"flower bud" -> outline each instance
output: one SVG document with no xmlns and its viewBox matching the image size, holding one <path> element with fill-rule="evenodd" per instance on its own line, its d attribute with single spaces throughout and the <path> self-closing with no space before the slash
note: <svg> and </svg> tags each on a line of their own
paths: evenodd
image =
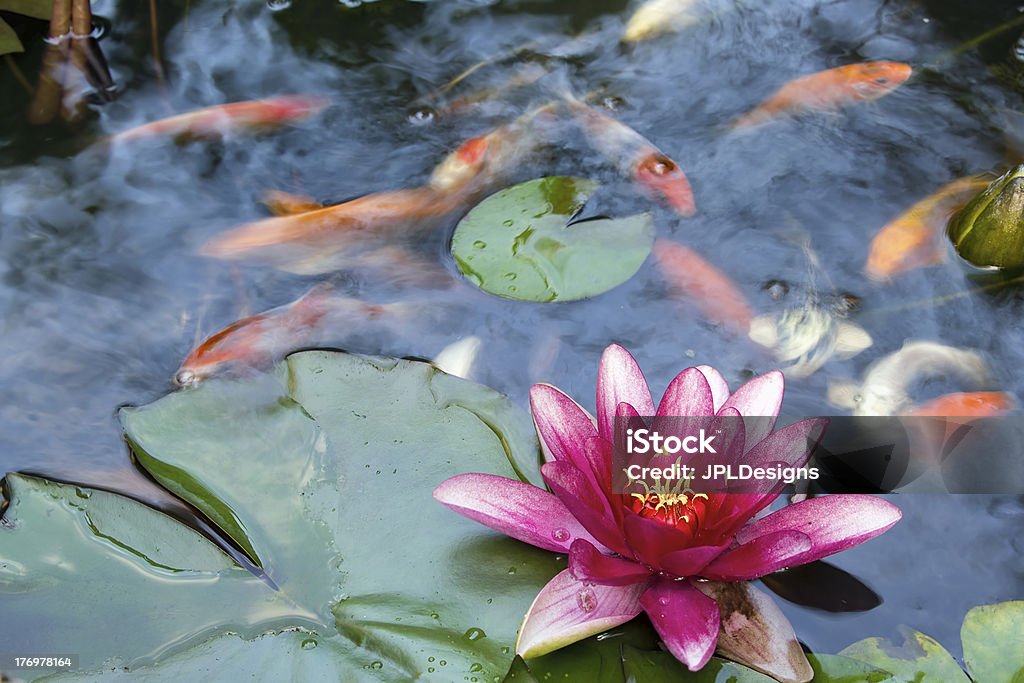
<svg viewBox="0 0 1024 683">
<path fill-rule="evenodd" d="M 993 182 L 950 219 L 947 232 L 959 255 L 974 266 L 981 267 L 1015 268 L 1024 266 L 1024 164 L 1005 174 Z"/>
</svg>

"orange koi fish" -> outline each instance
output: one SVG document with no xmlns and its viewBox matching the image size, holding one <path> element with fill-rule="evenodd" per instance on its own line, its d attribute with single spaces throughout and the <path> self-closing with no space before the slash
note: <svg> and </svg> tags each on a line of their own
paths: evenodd
<svg viewBox="0 0 1024 683">
<path fill-rule="evenodd" d="M 285 357 L 288 353 L 319 342 L 327 316 L 342 314 L 349 318 L 357 316 L 363 319 L 375 318 L 387 310 L 385 305 L 373 305 L 353 299 L 335 295 L 329 285 L 319 284 L 296 301 L 235 322 L 205 340 L 190 353 L 174 376 L 175 383 L 181 386 L 193 385 L 215 374 L 225 372 L 266 368 Z"/>
<path fill-rule="evenodd" d="M 905 212 L 884 226 L 872 239 L 865 267 L 865 274 L 872 279 L 882 281 L 911 270 L 945 262 L 948 254 L 941 234 L 948 218 L 980 190 L 987 186 L 989 181 L 976 177 L 969 177 L 956 180 L 944 186 L 934 193 L 916 203 Z"/>
<path fill-rule="evenodd" d="M 259 261 L 296 274 L 316 274 L 351 266 L 360 255 L 393 246 L 394 242 L 428 232 L 438 226 L 446 216 L 471 203 L 517 162 L 528 146 L 530 138 L 524 121 L 517 120 L 484 135 L 468 139 L 436 167 L 426 186 L 370 194 L 338 205 L 270 218 L 243 225 L 210 240 L 199 250 L 202 255 L 228 260 Z"/>
<path fill-rule="evenodd" d="M 650 195 L 666 204 L 681 215 L 687 217 L 695 215 L 696 209 L 692 189 L 686 176 L 679 166 L 652 143 L 636 131 L 615 119 L 577 100 L 569 98 L 567 104 L 583 128 L 594 147 L 619 167 L 622 172 L 628 175 Z"/>
<path fill-rule="evenodd" d="M 199 249 L 202 255 L 227 260 L 240 260 L 261 262 L 298 274 L 316 274 L 343 267 L 345 262 L 361 254 L 385 247 L 397 239 L 423 232 L 436 226 L 438 220 L 463 204 L 461 196 L 438 191 L 430 187 L 374 193 L 337 205 L 315 210 L 269 218 L 243 225 L 210 240 Z"/>
<path fill-rule="evenodd" d="M 959 392 L 942 395 L 904 411 L 901 415 L 916 417 L 991 417 L 1001 415 L 1013 409 L 1015 402 L 1011 394 L 1004 392 L 982 392 Z"/>
<path fill-rule="evenodd" d="M 913 72 L 908 64 L 893 62 L 864 62 L 833 68 L 793 80 L 785 85 L 751 111 L 737 119 L 733 124 L 734 129 L 761 124 L 777 118 L 805 111 L 835 110 L 852 102 L 874 100 L 890 93 L 907 80 Z"/>
<path fill-rule="evenodd" d="M 737 285 L 721 271 L 694 251 L 674 241 L 657 238 L 652 249 L 657 263 L 674 296 L 693 303 L 707 320 L 727 326 L 737 332 L 748 332 L 753 316 L 751 306 Z"/>
<path fill-rule="evenodd" d="M 325 97 L 299 95 L 290 95 L 265 99 L 239 102 L 209 107 L 144 124 L 119 133 L 109 138 L 112 142 L 133 140 L 158 136 L 211 137 L 238 130 L 259 128 L 283 124 L 308 118 L 323 110 L 329 102 Z"/>
</svg>

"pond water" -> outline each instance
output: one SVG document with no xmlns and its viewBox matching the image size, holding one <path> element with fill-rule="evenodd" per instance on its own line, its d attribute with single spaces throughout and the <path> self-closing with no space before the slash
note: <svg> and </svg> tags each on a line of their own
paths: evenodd
<svg viewBox="0 0 1024 683">
<path fill-rule="evenodd" d="M 118 406 L 146 404 L 174 389 L 170 378 L 195 343 L 240 317 L 292 301 L 317 281 L 259 266 L 231 265 L 197 255 L 200 244 L 235 225 L 267 215 L 258 200 L 268 188 L 299 192 L 329 202 L 422 183 L 449 150 L 567 89 L 615 104 L 615 114 L 679 162 L 692 182 L 699 214 L 687 219 L 653 206 L 656 230 L 702 253 L 735 280 L 760 314 L 798 303 L 808 290 L 853 293 L 865 303 L 854 319 L 872 334 L 875 346 L 853 359 L 831 362 L 809 378 L 788 381 L 785 414 L 833 414 L 825 398 L 829 379 L 857 378 L 869 363 L 915 338 L 978 349 L 988 359 L 1002 390 L 1024 398 L 1024 330 L 1019 293 L 958 295 L 971 287 L 966 270 L 955 263 L 911 273 L 887 285 L 871 284 L 862 273 L 869 238 L 886 222 L 948 180 L 1016 164 L 1024 141 L 1022 75 L 1012 49 L 1024 25 L 957 55 L 956 46 L 1021 14 L 1013 2 L 970 3 L 881 0 L 715 2 L 712 19 L 688 32 L 627 47 L 617 43 L 630 5 L 626 0 L 381 1 L 354 6 L 329 2 L 237 2 L 159 3 L 159 38 L 166 79 L 154 69 L 146 4 L 95 0 L 103 50 L 120 95 L 76 125 L 29 126 L 22 115 L 29 99 L 6 67 L 0 73 L 0 276 L 0 471 L 23 471 L 120 491 L 187 517 L 189 513 L 147 481 L 129 461 L 116 418 Z M 449 289 L 422 289 L 397 268 L 380 276 L 331 274 L 339 292 L 373 301 L 422 300 L 438 314 L 384 330 L 359 322 L 332 331 L 330 345 L 357 352 L 430 358 L 459 337 L 476 334 L 484 341 L 475 378 L 524 406 L 532 382 L 551 382 L 591 407 L 598 357 L 608 342 L 622 343 L 639 359 L 657 395 L 676 372 L 697 362 L 715 366 L 734 384 L 779 365 L 766 351 L 670 297 L 650 261 L 631 281 L 601 296 L 569 304 L 532 304 L 492 298 L 461 280 Z M 893 531 L 834 560 L 870 585 L 885 601 L 870 612 L 840 615 L 784 604 L 799 636 L 815 650 L 834 651 L 864 636 L 894 636 L 898 623 L 924 630 L 958 655 L 960 621 L 969 607 L 1024 595 L 1024 496 L 899 497 L 905 518 Z M 737 136 L 727 123 L 794 77 L 859 60 L 910 62 L 916 75 L 890 96 L 833 114 L 803 116 Z M 142 123 L 199 107 L 289 93 L 317 94 L 331 101 L 322 114 L 268 134 L 182 144 L 160 138 L 106 148 L 101 138 Z M 484 68 L 452 92 L 454 96 L 501 84 L 529 63 L 551 72 L 537 83 L 458 115 L 425 116 L 415 102 L 474 64 L 531 43 L 527 52 Z M 571 135 L 563 144 L 524 160 L 510 181 L 560 173 L 608 180 L 611 202 L 645 205 L 592 150 Z M 453 223 L 422 243 L 422 257 L 459 276 L 445 248 Z M 790 283 L 788 300 L 774 301 L 763 286 L 774 279 Z M 40 55 L 35 47 L 18 63 L 31 75 Z M 809 268 L 803 242 L 817 254 L 820 269 Z"/>
</svg>

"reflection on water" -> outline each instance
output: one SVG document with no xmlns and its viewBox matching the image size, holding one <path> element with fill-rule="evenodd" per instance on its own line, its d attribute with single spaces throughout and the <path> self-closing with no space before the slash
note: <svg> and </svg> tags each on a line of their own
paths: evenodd
<svg viewBox="0 0 1024 683">
<path fill-rule="evenodd" d="M 295 300 L 315 280 L 199 257 L 197 247 L 230 227 L 265 216 L 258 199 L 271 188 L 330 202 L 423 183 L 436 163 L 467 137 L 485 132 L 567 87 L 581 95 L 596 91 L 618 116 L 679 162 L 691 181 L 699 214 L 689 219 L 653 206 L 657 231 L 702 253 L 736 282 L 760 314 L 785 312 L 815 287 L 796 233 L 807 236 L 833 291 L 851 293 L 865 303 L 850 319 L 867 330 L 875 344 L 850 360 L 833 359 L 813 376 L 788 382 L 788 414 L 823 414 L 828 380 L 857 378 L 869 363 L 917 337 L 982 352 L 1005 391 L 1024 396 L 1024 338 L 1018 295 L 956 297 L 938 308 L 925 302 L 969 287 L 962 268 L 954 264 L 916 271 L 883 286 L 862 274 L 870 238 L 881 226 L 948 181 L 1020 159 L 1020 68 L 1012 53 L 1020 28 L 954 57 L 955 46 L 1017 15 L 1013 2 L 975 6 L 890 0 L 709 2 L 710 14 L 696 30 L 627 47 L 617 44 L 627 14 L 627 2 L 455 1 L 425 3 L 385 0 L 352 8 L 333 3 L 202 3 L 160 8 L 164 86 L 152 63 L 144 3 L 95 2 L 93 10 L 113 20 L 101 43 L 122 94 L 76 129 L 26 126 L 21 115 L 27 100 L 7 70 L 0 70 L 0 89 L 15 94 L 0 103 L 0 306 L 3 312 L 0 358 L 0 471 L 22 470 L 114 488 L 169 506 L 128 464 L 114 413 L 119 405 L 147 403 L 171 389 L 171 376 L 196 343 L 235 319 Z M 630 282 L 593 300 L 548 306 L 499 300 L 462 283 L 440 295 L 454 312 L 426 325 L 373 330 L 354 324 L 334 330 L 328 343 L 355 351 L 430 358 L 457 338 L 475 334 L 483 341 L 475 377 L 525 405 L 528 386 L 544 379 L 581 398 L 592 392 L 599 353 L 610 340 L 625 344 L 647 369 L 656 395 L 685 364 L 711 363 L 734 383 L 778 364 L 771 353 L 731 330 L 702 321 L 699 309 L 667 300 L 661 278 L 649 262 Z M 867 580 L 886 602 L 874 611 L 838 617 L 787 607 L 798 631 L 813 648 L 835 649 L 858 637 L 891 634 L 894 623 L 911 623 L 954 648 L 963 611 L 976 604 L 1019 597 L 1024 584 L 1017 516 L 993 513 L 1013 507 L 984 498 L 902 498 L 906 517 L 892 532 L 840 557 L 841 568 Z M 833 114 L 800 116 L 736 136 L 725 126 L 796 76 L 863 60 L 900 60 L 914 65 L 916 75 L 892 95 Z M 106 148 L 99 139 L 142 123 L 203 106 L 289 93 L 330 97 L 326 112 L 265 136 L 228 135 L 224 140 L 180 145 L 159 138 Z M 549 149 L 523 162 L 512 181 L 554 173 L 594 176 L 610 183 L 610 205 L 647 205 L 586 143 L 569 134 L 562 149 Z M 411 295 L 398 275 L 383 277 L 335 276 L 338 291 L 372 301 L 395 301 Z M 423 99 L 465 68 L 525 46 L 517 59 L 496 60 L 427 108 Z M 453 271 L 440 233 L 422 243 L 422 256 Z M 501 90 L 508 79 L 530 73 L 534 63 L 552 72 L 531 85 Z M 499 99 L 472 104 L 473 92 L 499 88 Z M 458 97 L 470 98 L 466 107 L 443 108 Z M 765 284 L 790 283 L 789 296 Z"/>
</svg>

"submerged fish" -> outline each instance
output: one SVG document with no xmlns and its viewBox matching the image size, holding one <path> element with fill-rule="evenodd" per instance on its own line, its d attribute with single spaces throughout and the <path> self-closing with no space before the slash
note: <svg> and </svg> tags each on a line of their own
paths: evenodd
<svg viewBox="0 0 1024 683">
<path fill-rule="evenodd" d="M 988 181 L 978 177 L 969 177 L 956 180 L 944 186 L 934 193 L 916 203 L 902 214 L 884 226 L 872 239 L 865 267 L 865 273 L 872 279 L 881 281 L 914 269 L 942 263 L 947 259 L 947 250 L 942 235 L 947 219 L 980 190 L 988 186 Z"/>
<path fill-rule="evenodd" d="M 311 197 L 277 190 L 267 190 L 259 200 L 275 215 L 280 216 L 292 215 L 321 209 L 325 207 Z"/>
<path fill-rule="evenodd" d="M 629 19 L 622 35 L 622 42 L 638 42 L 681 30 L 699 22 L 700 18 L 693 10 L 698 3 L 698 0 L 648 0 L 642 3 Z"/>
<path fill-rule="evenodd" d="M 463 204 L 461 196 L 424 187 L 420 188 L 375 193 L 341 204 L 311 211 L 268 218 L 240 226 L 209 240 L 199 249 L 202 255 L 227 260 L 239 260 L 265 263 L 289 272 L 306 275 L 327 272 L 341 267 L 358 265 L 359 258 L 366 253 L 389 247 L 396 240 L 424 232 L 437 226 L 438 220 Z"/>
<path fill-rule="evenodd" d="M 323 110 L 328 104 L 327 98 L 316 96 L 291 95 L 264 99 L 239 102 L 213 106 L 159 120 L 138 126 L 114 135 L 110 138 L 111 142 L 125 141 L 157 136 L 175 136 L 204 137 L 221 135 L 233 131 L 279 125 L 308 118 Z"/>
<path fill-rule="evenodd" d="M 986 362 L 977 352 L 925 341 L 912 341 L 904 344 L 903 348 L 876 361 L 868 368 L 860 385 L 852 382 L 834 382 L 829 385 L 828 400 L 836 406 L 852 409 L 854 416 L 890 416 L 903 414 L 912 409 L 914 402 L 909 393 L 913 384 L 927 379 L 948 377 L 960 380 L 975 388 L 981 388 L 991 380 Z"/>
<path fill-rule="evenodd" d="M 201 255 L 228 260 L 257 261 L 297 274 L 316 274 L 358 265 L 368 253 L 394 249 L 395 243 L 433 230 L 451 213 L 470 204 L 516 164 L 532 146 L 532 113 L 483 135 L 467 139 L 435 168 L 426 186 L 374 193 L 337 205 L 265 219 L 240 226 L 213 238 L 200 248 Z"/>
<path fill-rule="evenodd" d="M 737 119 L 733 124 L 734 128 L 752 126 L 804 111 L 834 110 L 853 102 L 874 100 L 890 93 L 907 80 L 913 72 L 908 64 L 893 62 L 864 62 L 833 68 L 793 80 L 785 85 L 751 111 Z"/>
<path fill-rule="evenodd" d="M 745 332 L 749 329 L 753 316 L 749 303 L 736 284 L 717 268 L 694 251 L 674 241 L 656 239 L 652 250 L 658 266 L 675 297 L 692 304 L 710 321 L 725 325 L 735 331 Z"/>
<path fill-rule="evenodd" d="M 852 358 L 871 346 L 873 341 L 870 335 L 860 326 L 840 318 L 831 307 L 809 300 L 804 306 L 787 310 L 780 315 L 768 314 L 756 317 L 751 321 L 749 336 L 755 342 L 772 350 L 780 361 L 792 364 L 782 369 L 786 376 L 796 378 L 805 377 L 814 373 L 833 357 L 842 360 Z"/>
<path fill-rule="evenodd" d="M 580 123 L 592 145 L 650 195 L 666 204 L 682 216 L 695 216 L 696 210 L 692 189 L 686 176 L 679 165 L 638 132 L 617 120 L 573 98 L 567 98 L 567 105 Z"/>
<path fill-rule="evenodd" d="M 175 383 L 181 386 L 193 385 L 215 374 L 223 372 L 265 368 L 280 360 L 288 353 L 320 342 L 326 323 L 336 315 L 351 320 L 354 316 L 364 320 L 375 318 L 389 310 L 389 305 L 369 304 L 358 300 L 336 295 L 330 286 L 321 284 L 316 286 L 296 301 L 235 322 L 205 340 L 190 353 L 174 376 Z"/>
<path fill-rule="evenodd" d="M 958 392 L 942 395 L 914 406 L 901 414 L 905 416 L 924 417 L 991 417 L 1003 414 L 1014 408 L 1015 401 L 1012 395 L 1006 392 Z"/>
</svg>

